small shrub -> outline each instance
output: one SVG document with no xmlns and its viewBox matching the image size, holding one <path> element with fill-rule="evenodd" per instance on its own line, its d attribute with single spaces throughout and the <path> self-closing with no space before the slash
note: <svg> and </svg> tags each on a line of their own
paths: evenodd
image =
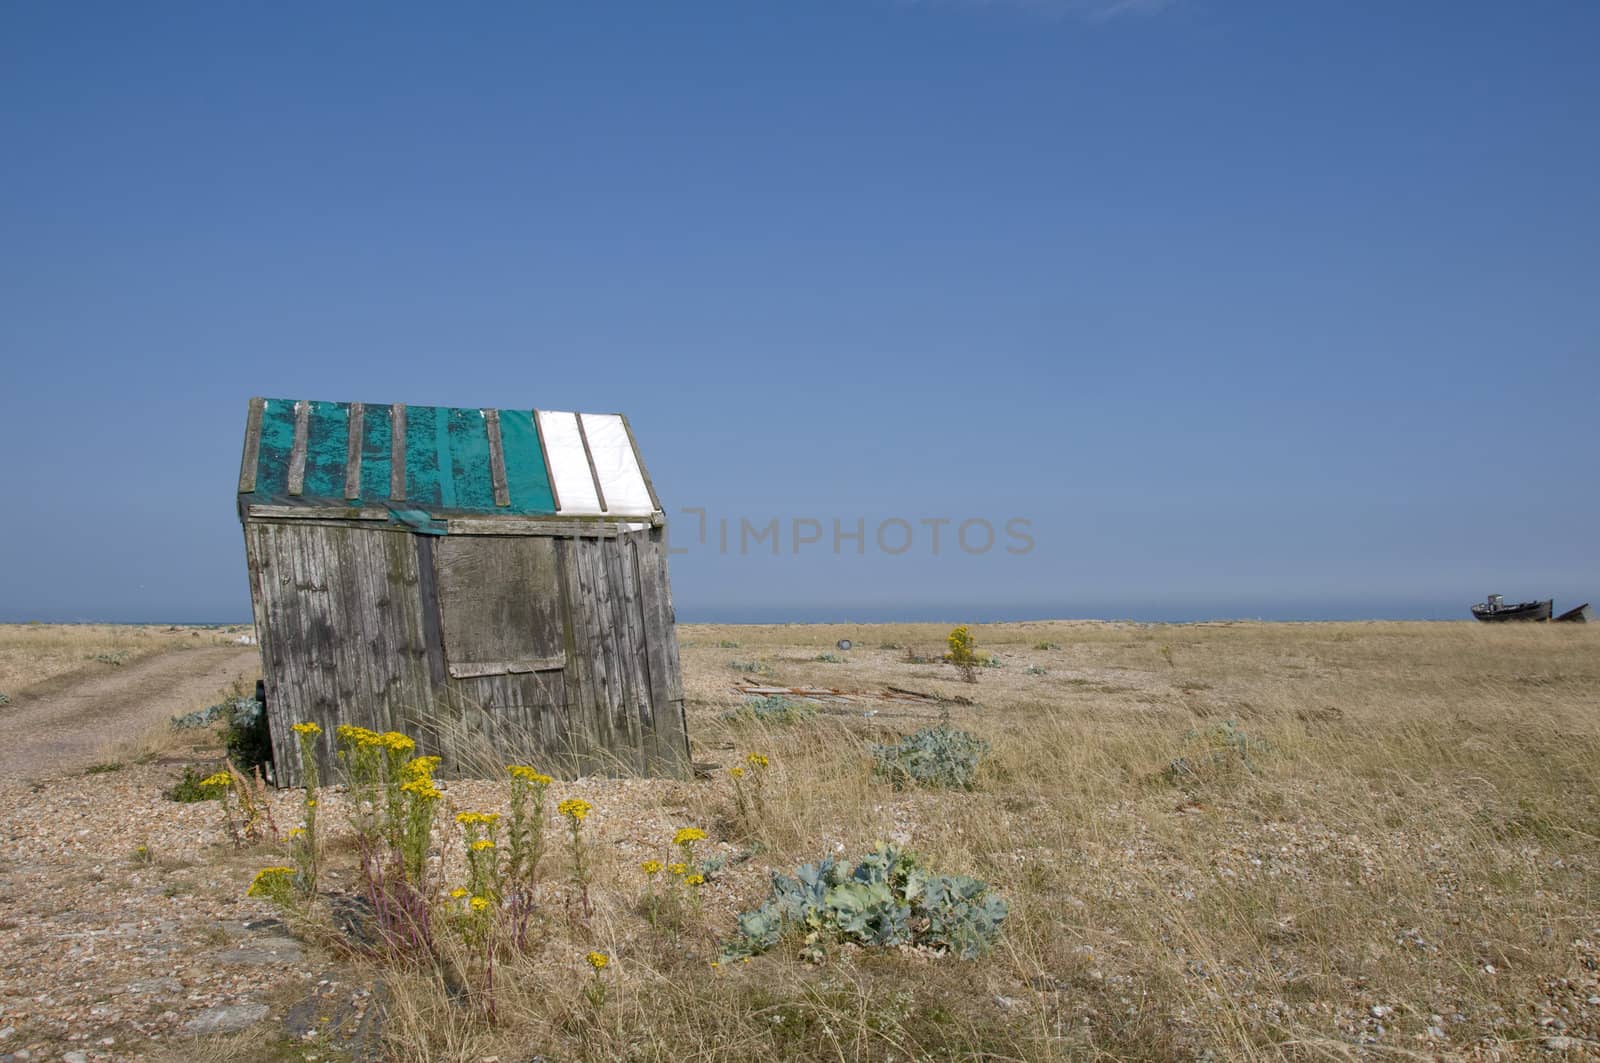
<svg viewBox="0 0 1600 1063">
<path fill-rule="evenodd" d="M 841 664 L 846 663 L 846 658 L 830 652 L 826 652 L 815 657 L 814 660 L 818 662 Z"/>
<path fill-rule="evenodd" d="M 735 640 L 723 639 L 718 642 L 718 648 L 739 648 L 739 643 Z"/>
<path fill-rule="evenodd" d="M 976 670 L 981 661 L 974 648 L 974 641 L 969 629 L 965 624 L 952 630 L 947 637 L 948 652 L 945 659 L 960 671 L 965 681 L 975 683 L 977 679 Z"/>
<path fill-rule="evenodd" d="M 1030 675 L 1041 676 L 1048 674 L 1048 670 L 1041 666 L 1035 664 L 1031 664 L 1025 669 L 1026 673 Z"/>
<path fill-rule="evenodd" d="M 85 769 L 85 775 L 91 775 L 112 773 L 120 770 L 125 766 L 120 762 L 106 762 L 93 764 Z"/>
<path fill-rule="evenodd" d="M 758 698 L 749 698 L 738 708 L 724 713 L 723 718 L 729 720 L 751 720 L 768 724 L 792 724 L 815 716 L 815 709 L 809 704 L 777 695 Z"/>
<path fill-rule="evenodd" d="M 122 666 L 131 656 L 130 651 L 122 650 L 92 655 L 89 659 L 99 663 L 103 663 L 115 667 Z"/>
<path fill-rule="evenodd" d="M 217 711 L 216 718 L 223 722 L 227 758 L 244 774 L 249 775 L 259 768 L 270 775 L 272 768 L 272 748 L 269 724 L 261 702 L 252 697 L 234 696 L 214 707 Z"/>
<path fill-rule="evenodd" d="M 1040 651 L 1057 651 L 1062 648 L 1060 644 L 1046 641 L 1042 641 L 1035 644 L 1033 648 Z"/>
<path fill-rule="evenodd" d="M 1239 729 L 1234 721 L 1229 720 L 1203 731 L 1191 730 L 1183 736 L 1184 752 L 1170 762 L 1162 774 L 1167 781 L 1177 783 L 1196 782 L 1230 774 L 1240 769 L 1252 774 L 1256 771 L 1250 755 L 1266 751 L 1269 747 L 1266 742 Z"/>
<path fill-rule="evenodd" d="M 743 661 L 735 659 L 729 661 L 728 667 L 735 671 L 745 673 L 755 673 L 759 671 L 761 667 L 758 662 L 748 661 Z"/>
<path fill-rule="evenodd" d="M 182 776 L 163 792 L 163 796 L 168 800 L 181 803 L 195 803 L 213 799 L 215 795 L 211 789 L 202 785 L 207 776 L 202 774 L 192 765 L 185 765 Z"/>
<path fill-rule="evenodd" d="M 0 692 L 0 707 L 10 704 L 10 699 L 9 695 L 3 692 Z"/>
<path fill-rule="evenodd" d="M 966 958 L 977 957 L 996 941 L 1009 909 L 1006 901 L 990 894 L 985 882 L 958 875 L 940 875 L 921 869 L 914 855 L 890 846 L 881 846 L 850 869 L 829 859 L 798 868 L 793 877 L 773 873 L 769 899 L 755 910 L 739 914 L 736 934 L 722 949 L 722 960 L 743 959 L 769 950 L 790 934 L 804 933 L 801 956 L 816 963 L 825 958 L 829 944 L 846 943 L 872 948 L 918 947 Z"/>
<path fill-rule="evenodd" d="M 989 748 L 988 742 L 967 732 L 944 725 L 922 729 L 896 744 L 872 746 L 875 772 L 889 779 L 898 790 L 912 784 L 939 788 L 972 789 L 979 761 Z"/>
</svg>

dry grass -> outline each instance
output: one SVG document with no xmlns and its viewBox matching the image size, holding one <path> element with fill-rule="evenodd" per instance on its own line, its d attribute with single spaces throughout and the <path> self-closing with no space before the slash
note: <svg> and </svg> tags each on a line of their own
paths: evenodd
<svg viewBox="0 0 1600 1063">
<path fill-rule="evenodd" d="M 236 635 L 210 628 L 97 624 L 0 624 L 0 690 L 14 699 L 43 687 L 55 687 L 82 674 L 98 674 L 162 652 L 228 641 Z M 249 631 L 248 627 L 228 630 Z"/>
<path fill-rule="evenodd" d="M 906 646 L 933 655 L 947 629 L 917 624 L 886 627 L 685 627 L 681 632 L 696 758 L 726 764 L 753 747 L 773 756 L 775 802 L 761 854 L 724 881 L 729 892 L 676 937 L 651 930 L 636 908 L 635 853 L 619 840 L 599 856 L 599 913 L 586 931 L 555 919 L 544 951 L 501 970 L 497 1025 L 487 1024 L 431 970 L 392 975 L 388 1033 L 396 1058 L 422 1060 L 501 1058 L 945 1058 L 1330 1058 L 1511 1054 L 1600 1048 L 1600 838 L 1600 629 L 1422 624 L 1185 626 L 1015 624 L 976 628 L 978 647 L 1001 658 L 973 687 L 942 666 L 902 663 Z M 938 869 L 984 877 L 1014 905 L 1002 947 L 978 962 L 847 952 L 820 968 L 775 953 L 729 970 L 708 965 L 736 907 L 758 902 L 765 873 L 839 852 L 852 857 L 882 838 L 907 842 Z M 975 793 L 895 792 L 870 776 L 866 744 L 931 722 L 940 709 L 892 702 L 833 710 L 774 729 L 722 718 L 736 703 L 730 659 L 757 663 L 773 681 L 868 689 L 886 684 L 975 699 L 948 715 L 994 744 Z M 665 819 L 700 821 L 726 841 L 734 830 L 726 777 L 705 783 L 639 783 Z M 1248 759 L 1207 760 L 1193 736 L 1229 720 L 1252 739 Z M 615 955 L 603 1008 L 583 1000 L 582 952 L 592 947 Z M 842 665 L 814 660 L 843 636 L 857 643 Z M 1181 776 L 1166 770 L 1180 756 L 1196 769 Z"/>
</svg>

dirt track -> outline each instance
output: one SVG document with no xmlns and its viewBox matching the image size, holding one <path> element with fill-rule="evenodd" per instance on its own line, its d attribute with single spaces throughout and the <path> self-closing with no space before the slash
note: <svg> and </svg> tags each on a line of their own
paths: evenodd
<svg viewBox="0 0 1600 1063">
<path fill-rule="evenodd" d="M 166 719 L 210 703 L 235 679 L 253 679 L 259 668 L 258 650 L 252 646 L 210 646 L 164 653 L 79 680 L 61 690 L 0 709 L 0 782 L 35 780 L 80 770 L 106 757 L 117 744 L 136 739 Z"/>
</svg>

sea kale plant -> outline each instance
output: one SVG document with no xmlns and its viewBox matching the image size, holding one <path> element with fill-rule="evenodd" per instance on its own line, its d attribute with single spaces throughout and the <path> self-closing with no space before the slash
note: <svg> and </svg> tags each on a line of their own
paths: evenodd
<svg viewBox="0 0 1600 1063">
<path fill-rule="evenodd" d="M 747 698 L 741 707 L 723 713 L 723 718 L 732 721 L 752 721 L 768 724 L 791 724 L 808 719 L 815 715 L 815 709 L 805 702 L 778 695 Z"/>
<path fill-rule="evenodd" d="M 852 868 L 829 859 L 799 867 L 793 877 L 773 872 L 770 898 L 756 909 L 738 915 L 736 935 L 722 947 L 722 962 L 764 953 L 792 935 L 801 938 L 801 957 L 817 963 L 826 957 L 830 943 L 882 948 L 912 946 L 969 959 L 980 955 L 997 940 L 1008 911 L 1007 901 L 991 894 L 986 883 L 965 876 L 936 874 L 921 867 L 914 855 L 891 846 L 880 846 Z"/>
<path fill-rule="evenodd" d="M 942 724 L 920 730 L 895 744 L 873 746 L 874 772 L 891 780 L 896 789 L 917 785 L 935 788 L 972 789 L 979 762 L 990 746 L 987 742 L 967 732 Z"/>
</svg>

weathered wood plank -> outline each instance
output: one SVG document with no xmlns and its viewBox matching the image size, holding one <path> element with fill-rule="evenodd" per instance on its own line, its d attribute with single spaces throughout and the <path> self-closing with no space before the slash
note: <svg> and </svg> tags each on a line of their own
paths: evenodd
<svg viewBox="0 0 1600 1063">
<path fill-rule="evenodd" d="M 617 414 L 628 437 L 638 468 L 651 500 L 653 509 L 659 514 L 664 512 L 658 495 L 643 459 L 641 452 L 627 416 L 623 414 Z"/>
<path fill-rule="evenodd" d="M 575 543 L 559 539 L 554 542 L 560 594 L 560 613 L 568 666 L 564 674 L 563 704 L 555 707 L 555 715 L 543 721 L 547 726 L 540 732 L 547 742 L 556 742 L 558 730 L 567 736 L 573 732 L 588 733 L 595 714 L 597 681 L 591 656 L 591 639 L 580 597 Z"/>
<path fill-rule="evenodd" d="M 482 410 L 485 419 L 486 433 L 489 447 L 491 482 L 495 505 L 499 507 L 509 507 L 510 499 L 498 408 Z"/>
<path fill-rule="evenodd" d="M 595 461 L 588 440 L 581 413 L 575 413 L 574 417 L 596 494 L 598 506 L 602 513 L 609 511 Z"/>
<path fill-rule="evenodd" d="M 449 518 L 447 522 L 448 535 L 508 536 L 540 536 L 566 538 L 588 537 L 593 538 L 614 538 L 625 533 L 625 524 L 613 521 L 584 521 L 569 519 L 557 521 L 537 518 L 477 517 L 471 518 Z"/>
<path fill-rule="evenodd" d="M 637 589 L 630 567 L 624 564 L 626 540 L 608 540 L 597 544 L 605 565 L 606 576 L 610 584 L 613 623 L 616 629 L 625 690 L 623 711 L 614 721 L 615 740 L 618 747 L 626 744 L 630 767 L 641 771 L 648 752 L 644 748 L 644 729 L 650 714 L 650 693 L 643 652 L 644 641 Z M 613 747 L 619 757 L 624 755 L 621 748 Z"/>
<path fill-rule="evenodd" d="M 287 480 L 287 490 L 290 495 L 297 496 L 303 493 L 306 463 L 311 402 L 301 401 L 295 404 L 295 424 Z"/>
<path fill-rule="evenodd" d="M 475 678 L 502 675 L 512 675 L 565 669 L 568 660 L 564 656 L 506 661 L 460 662 L 452 660 L 447 668 L 452 679 Z"/>
<path fill-rule="evenodd" d="M 250 504 L 245 512 L 252 518 L 299 520 L 304 519 L 328 520 L 385 521 L 390 517 L 389 511 L 383 508 L 365 507 L 353 507 L 293 506 L 266 504 Z"/>
<path fill-rule="evenodd" d="M 262 415 L 265 402 L 264 398 L 254 397 L 249 400 L 249 406 L 238 488 L 239 493 L 254 493 L 258 465 Z"/>
<path fill-rule="evenodd" d="M 657 557 L 656 543 L 651 532 L 639 532 L 627 537 L 626 541 L 632 549 L 643 620 L 643 647 L 650 681 L 651 713 L 647 726 L 651 756 L 650 769 L 683 775 L 688 768 L 688 746 L 682 711 L 683 694 L 680 685 L 675 686 L 677 657 L 675 632 L 663 604 L 662 570 Z"/>
<path fill-rule="evenodd" d="M 603 747 L 610 747 L 613 730 L 611 722 L 624 710 L 625 700 L 615 628 L 609 615 L 609 590 L 599 563 L 600 542 L 593 540 L 577 540 L 566 544 L 572 549 L 580 584 L 574 609 L 581 613 L 587 636 L 589 669 L 595 680 L 593 689 L 585 704 L 586 714 L 582 730 Z"/>
<path fill-rule="evenodd" d="M 397 403 L 390 406 L 391 430 L 391 467 L 390 500 L 395 501 L 405 501 L 407 489 L 406 476 L 406 427 L 407 417 L 405 404 Z"/>
<path fill-rule="evenodd" d="M 416 548 L 418 592 L 421 604 L 422 632 L 431 685 L 436 689 L 444 685 L 447 674 L 441 608 L 438 589 L 434 536 L 415 535 Z"/>
<path fill-rule="evenodd" d="M 549 457 L 548 449 L 544 437 L 538 411 L 533 410 L 531 419 L 537 439 L 552 499 L 553 508 L 559 513 L 561 506 L 559 494 Z"/>
<path fill-rule="evenodd" d="M 349 411 L 345 479 L 345 498 L 351 500 L 359 499 L 361 495 L 362 444 L 364 433 L 364 403 L 356 402 L 350 404 Z"/>
</svg>

